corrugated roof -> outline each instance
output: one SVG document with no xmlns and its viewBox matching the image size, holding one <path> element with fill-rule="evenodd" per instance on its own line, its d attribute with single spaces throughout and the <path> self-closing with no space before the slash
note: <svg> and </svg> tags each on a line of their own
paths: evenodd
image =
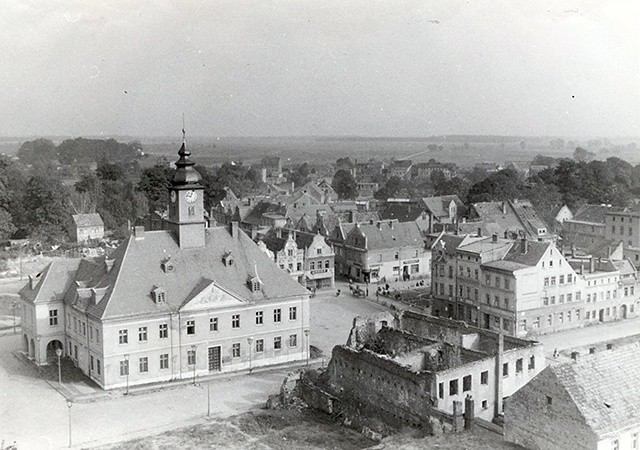
<svg viewBox="0 0 640 450">
<path fill-rule="evenodd" d="M 617 432 L 626 428 L 640 425 L 640 348 L 640 342 L 618 348 L 583 356 L 576 362 L 567 363 L 549 366 L 546 370 L 552 371 L 573 400 L 576 406 L 585 419 L 587 425 L 600 437 Z"/>
</svg>

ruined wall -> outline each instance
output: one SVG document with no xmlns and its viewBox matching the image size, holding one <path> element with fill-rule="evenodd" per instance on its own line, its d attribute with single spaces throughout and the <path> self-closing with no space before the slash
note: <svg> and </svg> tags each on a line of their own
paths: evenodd
<svg viewBox="0 0 640 450">
<path fill-rule="evenodd" d="M 384 312 L 373 316 L 367 317 L 358 317 L 354 318 L 352 328 L 346 345 L 353 348 L 357 348 L 364 342 L 373 339 L 378 332 L 384 327 L 389 327 L 398 328 L 397 324 L 398 324 L 396 316 L 389 312 Z"/>
<path fill-rule="evenodd" d="M 376 355 L 366 350 L 357 352 L 347 347 L 334 347 L 332 358 L 328 368 L 329 382 L 334 392 L 344 399 L 348 397 L 364 405 L 369 405 L 397 416 L 401 421 L 403 415 L 409 412 L 419 417 L 426 417 L 425 412 L 432 406 L 431 389 L 433 374 L 426 372 L 416 373 L 410 371 L 399 364 L 387 358 Z"/>
</svg>

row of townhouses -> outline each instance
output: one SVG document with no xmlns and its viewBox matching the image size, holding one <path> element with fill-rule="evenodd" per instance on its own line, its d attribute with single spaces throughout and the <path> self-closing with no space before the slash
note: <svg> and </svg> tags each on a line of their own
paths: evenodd
<svg viewBox="0 0 640 450">
<path fill-rule="evenodd" d="M 638 305 L 636 269 L 629 260 L 567 259 L 552 242 L 529 241 L 525 239 L 518 241 L 503 239 L 496 236 L 439 234 L 431 236 L 433 314 L 454 318 L 485 328 L 516 336 L 555 332 L 561 330 L 636 316 Z"/>
</svg>

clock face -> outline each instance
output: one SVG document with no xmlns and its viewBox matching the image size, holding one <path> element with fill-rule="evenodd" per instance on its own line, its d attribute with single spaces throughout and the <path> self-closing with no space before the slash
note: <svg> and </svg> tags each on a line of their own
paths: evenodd
<svg viewBox="0 0 640 450">
<path fill-rule="evenodd" d="M 176 203 L 175 202 L 177 198 L 177 196 L 176 191 L 171 191 L 170 198 L 172 203 Z"/>
<path fill-rule="evenodd" d="M 185 195 L 185 198 L 188 203 L 192 203 L 196 201 L 198 197 L 197 193 L 195 191 L 191 190 L 192 191 L 187 191 Z"/>
</svg>

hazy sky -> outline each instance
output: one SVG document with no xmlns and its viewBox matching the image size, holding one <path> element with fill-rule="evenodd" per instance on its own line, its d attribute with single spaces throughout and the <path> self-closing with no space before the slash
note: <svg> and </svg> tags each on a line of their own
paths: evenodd
<svg viewBox="0 0 640 450">
<path fill-rule="evenodd" d="M 380 136 L 426 136 L 436 134 L 503 134 L 507 135 L 640 136 L 640 3 L 636 0 L 552 0 L 332 1 L 100 0 L 77 2 L 69 0 L 2 0 L 0 19 L 0 135 L 179 135 L 184 112 L 190 135 L 212 136 L 353 135 Z"/>
</svg>

